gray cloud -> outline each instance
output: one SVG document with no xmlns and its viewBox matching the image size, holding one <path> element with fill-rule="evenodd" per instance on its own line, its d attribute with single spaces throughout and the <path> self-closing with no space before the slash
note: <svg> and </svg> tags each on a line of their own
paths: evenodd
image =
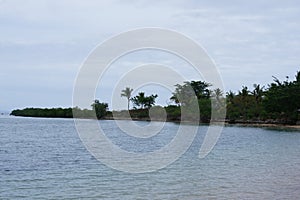
<svg viewBox="0 0 300 200">
<path fill-rule="evenodd" d="M 238 90 L 242 84 L 250 86 L 254 83 L 268 84 L 272 79 L 272 75 L 284 79 L 286 75 L 292 77 L 299 68 L 300 60 L 300 3 L 296 1 L 254 1 L 250 2 L 238 1 L 146 1 L 86 1 L 74 0 L 55 1 L 45 0 L 38 1 L 30 0 L 26 1 L 16 0 L 2 1 L 0 3 L 0 21 L 1 25 L 0 40 L 0 110 L 29 106 L 71 106 L 71 99 L 73 84 L 80 65 L 89 53 L 97 44 L 118 33 L 135 28 L 152 26 L 172 29 L 181 32 L 194 39 L 203 46 L 215 61 L 222 76 L 227 89 Z M 127 65 L 143 62 L 143 59 L 147 61 L 148 56 L 144 55 L 140 59 L 128 58 Z M 170 64 L 179 61 L 173 58 L 161 57 L 163 62 Z M 112 69 L 111 76 L 116 77 L 120 76 L 122 71 Z M 105 91 L 109 91 L 109 86 L 113 84 L 112 79 L 104 84 Z M 104 92 L 103 96 L 110 96 Z"/>
</svg>

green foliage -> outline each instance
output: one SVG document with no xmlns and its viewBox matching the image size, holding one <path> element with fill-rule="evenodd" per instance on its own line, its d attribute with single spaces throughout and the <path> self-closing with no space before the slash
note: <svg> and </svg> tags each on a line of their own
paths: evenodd
<svg viewBox="0 0 300 200">
<path fill-rule="evenodd" d="M 276 119 L 281 123 L 285 123 L 290 124 L 296 123 L 298 116 L 298 110 L 300 107 L 300 72 L 297 72 L 295 81 L 289 81 L 287 80 L 283 82 L 279 81 L 278 79 L 274 77 L 274 83 L 270 84 L 263 101 L 264 107 L 266 111 L 269 118 Z"/>
<path fill-rule="evenodd" d="M 191 81 L 190 83 L 188 82 L 186 82 L 190 84 L 194 91 L 197 98 L 198 99 L 203 99 L 201 98 L 209 99 L 211 94 L 211 91 L 207 88 L 211 86 L 212 85 L 203 81 Z"/>
<path fill-rule="evenodd" d="M 240 90 L 236 96 L 233 92 L 231 92 L 227 93 L 227 117 L 230 121 L 241 120 L 245 121 L 248 120 L 261 120 L 263 111 L 262 100 L 264 94 L 263 87 L 261 89 L 260 85 L 254 84 L 254 87 L 253 91 L 249 91 L 247 87 L 243 86 L 241 92 Z"/>
<path fill-rule="evenodd" d="M 166 112 L 164 108 L 160 106 L 154 106 L 150 108 L 149 111 L 149 115 L 152 120 L 165 120 L 166 118 Z"/>
<path fill-rule="evenodd" d="M 92 110 L 85 109 L 81 109 L 77 107 L 73 108 L 73 116 L 77 118 L 95 118 L 95 112 Z"/>
<path fill-rule="evenodd" d="M 201 98 L 203 99 L 199 99 L 198 102 L 200 113 L 200 118 L 201 122 L 205 122 L 206 123 L 210 122 L 211 116 L 211 100 L 206 98 Z"/>
<path fill-rule="evenodd" d="M 136 120 L 142 119 L 144 120 L 148 120 L 149 118 L 149 109 L 132 109 L 134 110 L 129 110 L 129 116 L 127 110 L 117 111 L 113 111 L 113 117 L 116 119 L 131 119 L 129 118 Z"/>
<path fill-rule="evenodd" d="M 50 108 L 52 109 L 44 108 L 27 108 L 20 110 L 21 109 L 13 110 L 11 113 L 11 115 L 17 116 L 32 117 L 37 117 L 54 118 L 72 118 L 73 116 L 72 112 L 72 108 Z"/>
<path fill-rule="evenodd" d="M 197 100 L 200 111 L 200 118 L 202 122 L 209 122 L 209 121 L 211 117 L 211 91 L 207 88 L 211 86 L 211 84 L 201 81 L 193 81 L 189 82 L 184 82 L 184 84 L 183 85 L 177 84 L 174 93 L 173 91 L 173 95 L 170 99 L 179 105 L 186 108 L 187 112 L 185 115 L 186 120 L 194 121 L 196 117 L 195 114 L 198 115 L 197 110 L 195 110 L 192 106 L 191 109 L 189 105 L 194 105 L 192 104 L 197 102 L 194 101 Z M 177 107 L 171 107 L 167 109 L 168 117 L 172 116 L 172 118 L 176 118 L 177 119 L 181 117 L 175 117 L 174 113 L 176 113 L 180 114 L 179 109 L 180 111 L 180 107 L 176 108 Z M 220 90 L 216 90 L 216 99 L 220 100 L 222 94 Z"/>
<path fill-rule="evenodd" d="M 93 110 L 96 114 L 97 119 L 101 119 L 105 117 L 108 109 L 108 104 L 106 103 L 100 103 L 99 100 L 94 100 L 94 103 L 91 105 Z"/>
<path fill-rule="evenodd" d="M 140 109 L 148 108 L 152 107 L 155 103 L 155 99 L 159 96 L 157 95 L 153 95 L 153 94 L 149 96 L 145 96 L 145 93 L 144 92 L 140 92 L 138 95 L 132 98 L 131 99 L 131 100 L 135 106 L 136 109 L 136 106 L 140 107 Z"/>
<path fill-rule="evenodd" d="M 191 104 L 190 103 L 192 100 L 193 102 L 193 97 L 195 97 L 198 99 L 203 99 L 201 98 L 209 99 L 210 97 L 210 90 L 207 88 L 212 85 L 211 84 L 201 81 L 194 81 L 188 82 L 188 81 L 183 84 L 184 85 L 177 84 L 174 92 L 173 91 L 173 96 L 169 99 L 171 100 L 178 104 L 183 105 Z"/>
<path fill-rule="evenodd" d="M 179 121 L 181 116 L 181 110 L 180 106 L 172 105 L 170 105 L 166 107 L 165 108 L 167 115 L 167 119 L 171 121 Z"/>
<path fill-rule="evenodd" d="M 300 106 L 300 72 L 297 72 L 296 76 L 294 81 L 281 81 L 274 76 L 274 82 L 270 84 L 266 90 L 258 84 L 254 84 L 253 87 L 254 87 L 253 91 L 249 91 L 247 87 L 243 87 L 241 91 L 239 91 L 237 95 L 232 92 L 227 93 L 227 118 L 231 121 L 263 121 L 275 123 L 288 124 L 295 124 L 299 119 L 298 114 Z"/>
<path fill-rule="evenodd" d="M 46 108 L 29 108 L 13 110 L 10 115 L 28 117 L 35 117 L 54 118 L 73 118 L 73 116 L 77 117 L 78 118 L 95 118 L 95 112 L 96 110 L 96 115 L 99 120 L 105 116 L 106 116 L 107 112 L 108 104 L 104 103 L 101 103 L 97 100 L 96 99 L 92 105 L 93 109 L 94 110 L 83 109 L 77 108 L 79 107 L 71 108 L 50 108 L 52 109 Z"/>
<path fill-rule="evenodd" d="M 136 110 L 131 110 L 130 113 L 131 117 L 135 119 L 149 119 L 149 109 L 134 109 Z"/>
</svg>

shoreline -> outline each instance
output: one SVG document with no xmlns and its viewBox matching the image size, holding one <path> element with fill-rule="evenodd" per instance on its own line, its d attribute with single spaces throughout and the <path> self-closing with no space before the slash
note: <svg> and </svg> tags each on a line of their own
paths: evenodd
<svg viewBox="0 0 300 200">
<path fill-rule="evenodd" d="M 300 132 L 300 125 L 290 125 L 280 124 L 264 123 L 225 123 L 225 126 L 232 126 L 249 127 L 266 128 L 282 129 L 286 129 L 299 130 Z"/>
<path fill-rule="evenodd" d="M 212 121 L 211 124 L 218 125 L 230 126 L 245 127 L 249 127 L 266 128 L 283 129 L 287 129 L 291 130 L 300 131 L 300 125 L 296 124 L 295 125 L 291 125 L 275 123 L 254 122 L 240 122 L 216 121 Z M 199 123 L 192 121 L 169 120 L 167 120 L 155 119 L 152 121 L 163 122 L 181 123 L 185 124 L 210 125 L 210 123 L 205 123 L 201 122 Z M 143 121 L 151 121 L 151 119 L 149 118 L 123 118 L 119 117 L 117 118 L 109 117 L 105 117 L 97 120 L 124 120 Z M 30 117 L 33 118 L 51 118 L 53 117 Z M 16 117 L 22 117 L 26 118 L 30 116 L 13 116 Z M 52 119 L 59 119 L 57 118 L 66 119 L 64 117 L 58 117 Z M 95 119 L 93 118 L 78 118 L 81 119 Z M 71 117 L 72 118 L 66 118 L 69 119 L 75 119 Z"/>
<path fill-rule="evenodd" d="M 234 122 L 236 123 L 225 121 L 226 122 L 218 121 L 212 121 L 211 124 L 216 125 L 220 125 L 224 124 L 224 126 L 233 126 L 248 127 L 267 128 L 282 129 L 299 130 L 300 132 L 300 125 L 291 125 L 275 123 L 267 123 L 263 122 L 259 123 L 255 122 Z M 143 121 L 151 121 L 151 119 L 147 118 L 118 118 L 108 117 L 101 120 L 124 120 Z M 192 121 L 182 121 L 183 125 L 184 124 L 189 124 L 206 125 L 210 125 L 210 123 L 206 123 L 200 122 L 199 123 Z M 167 120 L 164 122 L 168 122 L 179 123 L 182 122 L 179 120 Z M 157 119 L 155 119 L 152 121 L 163 122 L 165 121 Z"/>
</svg>

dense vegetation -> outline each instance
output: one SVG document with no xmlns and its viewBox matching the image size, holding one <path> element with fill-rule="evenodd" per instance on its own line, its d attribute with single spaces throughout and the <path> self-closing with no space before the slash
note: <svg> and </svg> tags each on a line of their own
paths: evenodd
<svg viewBox="0 0 300 200">
<path fill-rule="evenodd" d="M 159 96 L 155 93 L 147 97 L 144 92 L 139 92 L 137 96 L 131 97 L 133 89 L 127 87 L 121 92 L 121 97 L 126 97 L 128 101 L 127 108 L 129 111 L 119 111 L 109 112 L 107 103 L 102 103 L 96 100 L 91 104 L 92 109 L 68 108 L 54 108 L 50 109 L 32 108 L 28 108 L 21 110 L 16 110 L 12 111 L 11 115 L 19 116 L 38 117 L 57 117 L 70 118 L 74 116 L 82 118 L 96 118 L 100 119 L 124 118 L 128 117 L 128 112 L 133 119 L 150 120 L 149 115 L 154 119 L 161 120 L 166 117 L 168 121 L 180 121 L 181 117 L 181 109 L 195 100 L 198 102 L 200 113 L 200 122 L 209 122 L 211 119 L 211 109 L 213 104 L 216 111 L 221 113 L 226 111 L 226 121 L 233 123 L 269 123 L 292 124 L 299 123 L 300 103 L 300 72 L 298 72 L 294 80 L 290 80 L 281 81 L 275 77 L 273 82 L 266 87 L 258 84 L 253 84 L 253 89 L 243 86 L 241 90 L 236 93 L 229 91 L 225 97 L 220 89 L 210 90 L 211 84 L 201 81 L 197 81 L 185 82 L 181 85 L 177 83 L 175 90 L 170 98 L 176 105 L 170 105 L 163 107 L 159 106 L 155 106 L 155 99 Z M 129 110 L 130 102 L 134 104 L 134 109 Z M 196 111 L 190 110 L 191 114 Z M 191 116 L 190 121 L 194 120 Z"/>
<path fill-rule="evenodd" d="M 20 110 L 21 109 L 13 110 L 11 113 L 11 115 L 17 116 L 32 117 L 40 117 L 57 118 L 72 118 L 73 116 L 72 112 L 72 108 L 50 108 L 52 109 L 44 108 L 27 108 Z"/>
<path fill-rule="evenodd" d="M 101 103 L 97 100 L 96 99 L 92 105 L 91 104 L 92 110 L 86 109 L 81 109 L 77 107 L 73 108 L 50 108 L 52 109 L 44 108 L 27 108 L 20 110 L 13 110 L 10 115 L 18 116 L 31 117 L 35 117 L 56 118 L 73 118 L 74 115 L 78 118 L 93 118 L 97 117 L 98 119 L 102 119 L 110 113 L 110 112 L 107 111 L 108 107 L 108 103 Z"/>
<path fill-rule="evenodd" d="M 293 124 L 297 123 L 297 120 L 300 120 L 299 116 L 300 102 L 300 71 L 296 75 L 295 80 L 291 81 L 287 80 L 282 82 L 275 77 L 274 78 L 274 82 L 268 85 L 266 89 L 255 83 L 252 91 L 245 87 L 240 91 L 236 94 L 232 92 L 227 93 L 226 97 L 227 103 L 227 119 L 233 122 L 243 122 L 252 121 L 272 123 L 289 124 Z"/>
</svg>

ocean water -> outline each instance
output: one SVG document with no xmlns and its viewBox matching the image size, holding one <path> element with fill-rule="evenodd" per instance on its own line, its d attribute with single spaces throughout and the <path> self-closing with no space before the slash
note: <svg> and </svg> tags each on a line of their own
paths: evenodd
<svg viewBox="0 0 300 200">
<path fill-rule="evenodd" d="M 212 152 L 203 159 L 198 158 L 199 150 L 208 126 L 199 126 L 198 134 L 187 152 L 176 161 L 170 165 L 154 172 L 135 174 L 120 171 L 110 168 L 93 157 L 81 142 L 72 119 L 53 119 L 31 118 L 0 117 L 0 199 L 300 199 L 300 132 L 296 131 L 230 126 L 224 128 L 222 134 Z M 179 124 L 166 122 L 164 132 L 148 139 L 141 139 L 130 137 L 122 133 L 114 121 L 100 121 L 101 125 L 113 143 L 128 151 L 138 152 L 142 151 L 149 152 L 162 148 L 174 137 Z M 148 122 L 136 122 L 143 126 Z"/>
</svg>

